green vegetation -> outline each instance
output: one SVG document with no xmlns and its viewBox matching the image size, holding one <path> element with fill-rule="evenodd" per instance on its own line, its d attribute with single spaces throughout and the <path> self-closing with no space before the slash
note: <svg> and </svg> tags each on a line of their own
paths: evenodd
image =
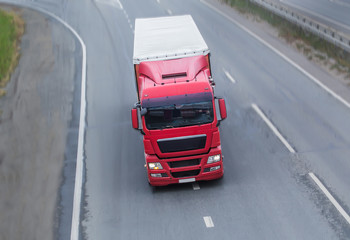
<svg viewBox="0 0 350 240">
<path fill-rule="evenodd" d="M 279 35 L 288 41 L 288 42 L 296 45 L 297 49 L 304 53 L 309 59 L 318 59 L 321 61 L 327 57 L 335 60 L 336 64 L 332 64 L 331 69 L 337 69 L 339 73 L 346 74 L 346 78 L 350 78 L 350 55 L 349 53 L 311 33 L 306 31 L 299 27 L 263 8 L 257 5 L 252 3 L 248 0 L 222 0 L 225 2 L 235 8 L 241 13 L 257 16 L 259 20 L 263 20 L 279 30 Z M 309 47 L 311 46 L 314 51 Z"/>
<path fill-rule="evenodd" d="M 6 91 L 3 89 L 6 85 L 10 78 L 11 73 L 16 66 L 18 61 L 19 53 L 19 45 L 20 39 L 24 31 L 24 22 L 19 16 L 12 12 L 8 13 L 0 9 L 0 70 L 0 97 L 6 94 Z"/>
</svg>

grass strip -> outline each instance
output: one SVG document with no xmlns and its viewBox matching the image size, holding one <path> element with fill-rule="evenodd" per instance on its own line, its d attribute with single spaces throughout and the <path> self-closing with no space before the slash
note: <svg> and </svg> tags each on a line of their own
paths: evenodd
<svg viewBox="0 0 350 240">
<path fill-rule="evenodd" d="M 241 13 L 256 16 L 260 19 L 265 21 L 278 30 L 279 36 L 283 37 L 288 43 L 296 43 L 297 48 L 301 50 L 311 61 L 314 57 L 320 61 L 324 61 L 326 57 L 333 59 L 336 62 L 330 65 L 330 69 L 337 69 L 338 73 L 344 74 L 346 78 L 350 78 L 350 54 L 344 50 L 334 45 L 314 34 L 305 30 L 302 28 L 275 14 L 268 10 L 247 0 L 222 0 L 239 11 Z M 311 51 L 310 47 L 312 47 L 315 51 Z"/>
<path fill-rule="evenodd" d="M 11 74 L 17 65 L 19 57 L 19 46 L 21 37 L 24 32 L 24 21 L 16 13 L 12 12 L 7 12 L 0 9 L 0 71 L 0 97 L 6 94 L 6 92 L 4 89 L 10 78 Z"/>
</svg>

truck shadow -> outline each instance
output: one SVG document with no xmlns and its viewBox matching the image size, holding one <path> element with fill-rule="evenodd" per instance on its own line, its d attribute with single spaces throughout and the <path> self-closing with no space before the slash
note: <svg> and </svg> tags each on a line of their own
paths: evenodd
<svg viewBox="0 0 350 240">
<path fill-rule="evenodd" d="M 149 185 L 150 188 L 154 194 L 163 193 L 181 192 L 190 191 L 200 191 L 200 189 L 196 190 L 194 190 L 194 186 L 192 185 L 195 183 L 184 183 L 182 184 L 175 184 L 164 186 L 158 186 L 156 187 Z M 211 188 L 215 189 L 216 188 L 221 188 L 224 184 L 224 178 L 220 178 L 222 179 L 218 179 L 209 181 L 202 181 L 196 182 L 199 186 L 202 190 L 202 188 L 207 190 Z"/>
</svg>

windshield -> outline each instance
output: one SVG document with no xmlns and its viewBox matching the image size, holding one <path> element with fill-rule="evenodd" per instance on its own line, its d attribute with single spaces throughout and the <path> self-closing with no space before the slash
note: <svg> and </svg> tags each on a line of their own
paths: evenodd
<svg viewBox="0 0 350 240">
<path fill-rule="evenodd" d="M 171 105 L 159 107 L 153 107 L 147 108 L 147 112 L 145 116 L 146 125 L 148 129 L 159 129 L 181 127 L 211 123 L 214 119 L 213 109 L 213 105 L 211 101 L 204 101 L 206 102 L 191 103 L 189 104 Z"/>
</svg>

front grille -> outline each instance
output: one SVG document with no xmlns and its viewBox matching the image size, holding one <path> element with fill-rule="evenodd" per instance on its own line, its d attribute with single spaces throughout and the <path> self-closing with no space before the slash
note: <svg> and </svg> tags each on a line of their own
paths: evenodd
<svg viewBox="0 0 350 240">
<path fill-rule="evenodd" d="M 187 171 L 179 172 L 173 172 L 171 173 L 174 178 L 180 178 L 187 177 L 196 176 L 200 173 L 200 169 L 196 170 Z"/>
<path fill-rule="evenodd" d="M 176 161 L 168 162 L 169 167 L 172 168 L 177 168 L 191 166 L 195 166 L 200 164 L 201 159 L 192 159 L 188 160 Z"/>
<path fill-rule="evenodd" d="M 202 135 L 198 135 L 181 137 L 162 139 L 157 140 L 158 144 L 159 147 L 162 153 L 167 153 L 183 151 L 202 149 L 205 147 L 206 140 L 206 136 L 207 135 L 203 134 Z"/>
</svg>

